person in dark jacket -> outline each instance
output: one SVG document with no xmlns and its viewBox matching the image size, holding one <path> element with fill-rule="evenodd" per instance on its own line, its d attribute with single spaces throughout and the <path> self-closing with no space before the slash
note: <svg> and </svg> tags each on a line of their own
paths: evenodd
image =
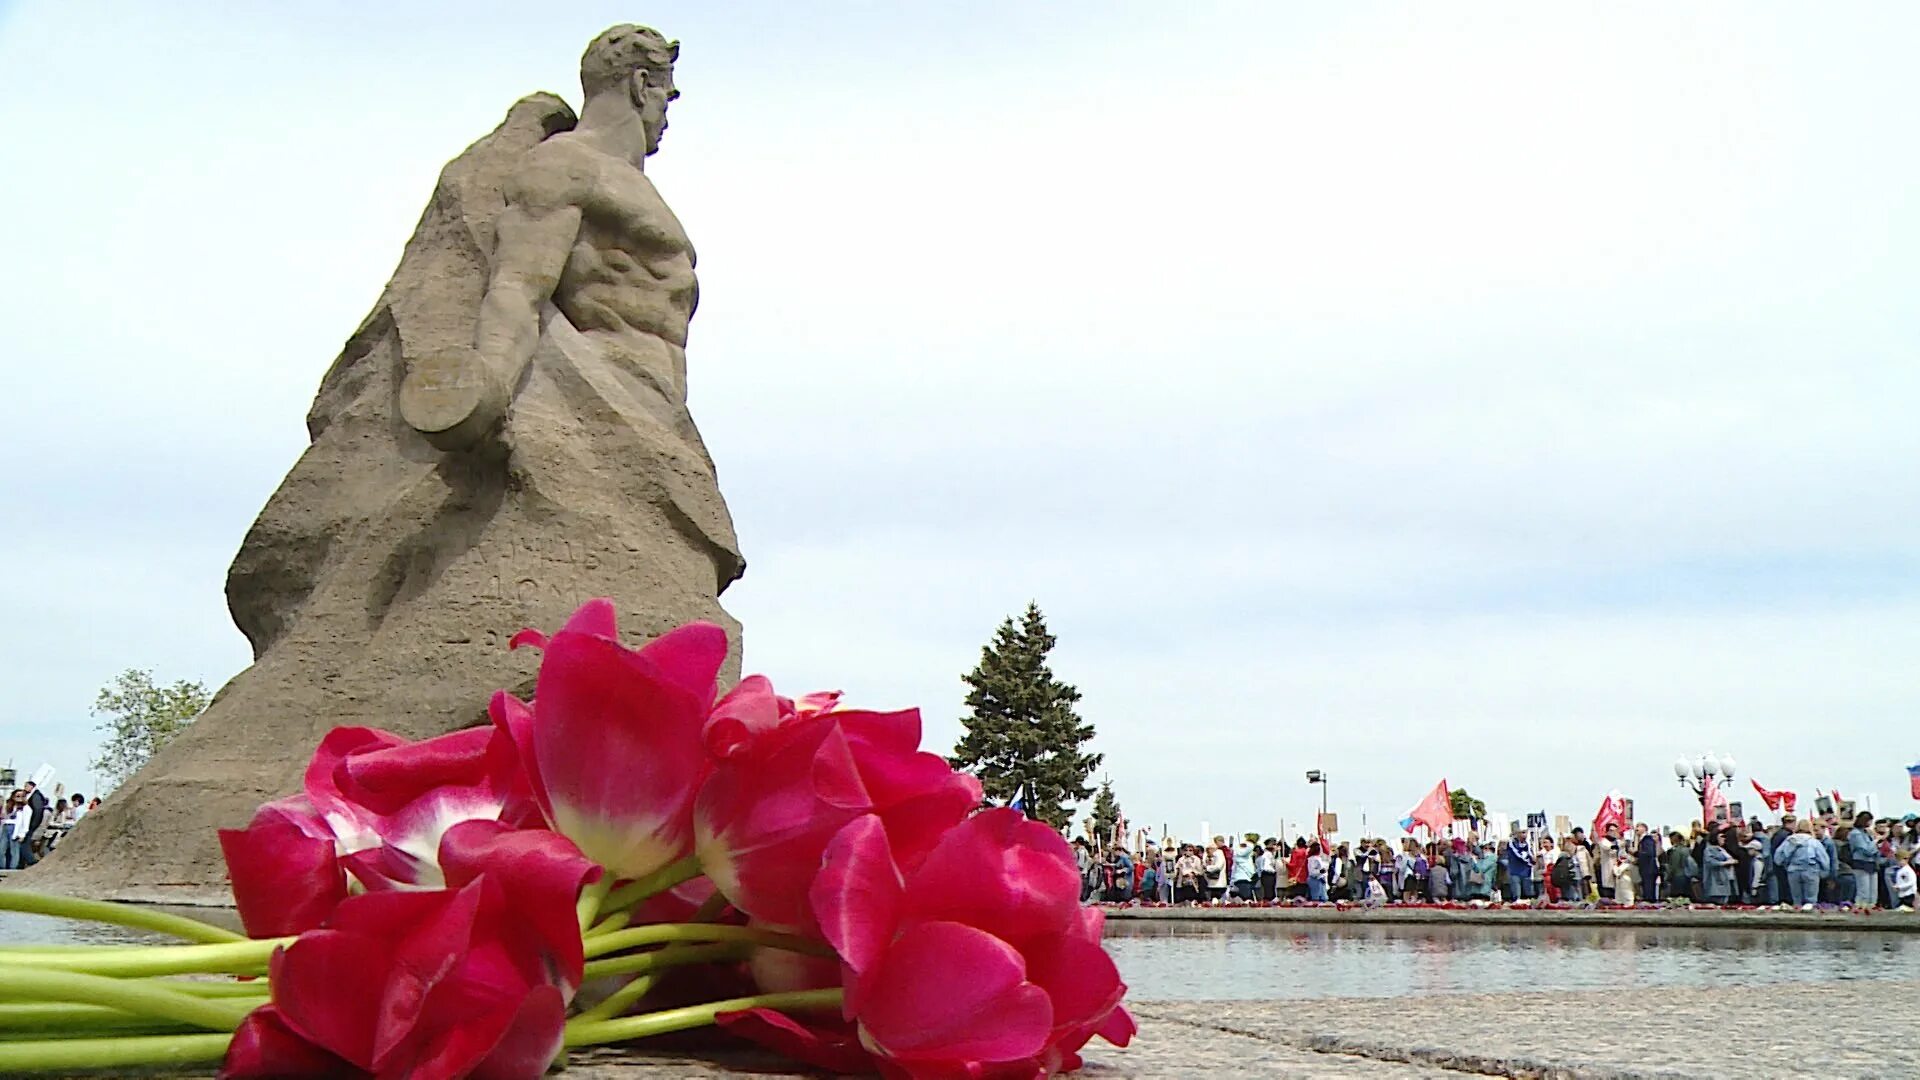
<svg viewBox="0 0 1920 1080">
<path fill-rule="evenodd" d="M 1659 887 L 1660 881 L 1659 842 L 1657 834 L 1650 832 L 1645 824 L 1635 824 L 1636 845 L 1634 855 L 1640 878 L 1639 899 L 1644 902 L 1657 902 L 1661 896 Z"/>
<path fill-rule="evenodd" d="M 24 786 L 28 799 L 31 815 L 30 824 L 23 866 L 32 866 L 38 861 L 34 848 L 47 821 L 49 805 L 46 795 L 39 791 L 36 783 L 29 781 Z"/>
</svg>

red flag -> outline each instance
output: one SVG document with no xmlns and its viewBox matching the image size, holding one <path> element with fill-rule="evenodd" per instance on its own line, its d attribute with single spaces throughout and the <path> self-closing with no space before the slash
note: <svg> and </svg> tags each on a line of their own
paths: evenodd
<svg viewBox="0 0 1920 1080">
<path fill-rule="evenodd" d="M 1630 825 L 1626 810 L 1624 798 L 1616 791 L 1609 794 L 1603 801 L 1593 823 L 1593 835 L 1597 837 L 1605 835 L 1605 829 L 1608 824 L 1618 825 L 1624 832 Z"/>
<path fill-rule="evenodd" d="M 1436 835 L 1455 820 L 1451 810 L 1450 793 L 1446 782 L 1443 778 L 1421 801 L 1410 813 L 1407 820 L 1426 826 Z"/>
<path fill-rule="evenodd" d="M 1910 781 L 1911 795 L 1912 799 L 1920 800 L 1920 763 L 1908 766 Z"/>
<path fill-rule="evenodd" d="M 1723 810 L 1728 809 L 1728 801 L 1718 782 L 1710 775 L 1706 780 L 1706 784 L 1703 802 L 1703 825 L 1709 824 L 1714 821 L 1716 808 Z"/>
<path fill-rule="evenodd" d="M 1789 791 L 1773 791 L 1765 788 L 1758 784 L 1757 780 L 1750 780 L 1753 787 L 1763 800 L 1769 810 L 1776 811 L 1794 812 L 1797 801 L 1796 793 Z"/>
</svg>

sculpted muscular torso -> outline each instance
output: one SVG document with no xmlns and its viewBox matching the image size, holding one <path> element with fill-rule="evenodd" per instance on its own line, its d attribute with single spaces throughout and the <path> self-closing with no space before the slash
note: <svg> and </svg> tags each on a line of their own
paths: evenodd
<svg viewBox="0 0 1920 1080">
<path fill-rule="evenodd" d="M 686 400 L 684 344 L 697 297 L 693 250 L 679 222 L 642 171 L 645 157 L 656 151 L 666 127 L 667 104 L 676 97 L 670 68 L 678 49 L 647 29 L 617 26 L 591 43 L 581 65 L 586 102 L 576 129 L 555 135 L 533 148 L 505 188 L 506 206 L 496 221 L 496 248 L 471 350 L 412 359 L 398 399 L 405 420 L 442 450 L 468 449 L 496 433 L 541 336 L 541 310 L 548 300 L 577 329 L 619 366 L 654 387 L 665 405 L 677 410 Z"/>
</svg>

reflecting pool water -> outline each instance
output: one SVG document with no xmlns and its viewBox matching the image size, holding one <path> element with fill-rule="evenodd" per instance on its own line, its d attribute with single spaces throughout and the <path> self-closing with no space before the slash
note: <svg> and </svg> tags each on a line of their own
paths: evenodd
<svg viewBox="0 0 1920 1080">
<path fill-rule="evenodd" d="M 89 923 L 0 910 L 0 945 L 75 944 L 125 944 L 159 942 L 178 942 L 174 938 L 103 924 Z M 166 911 L 237 931 L 240 927 L 237 913 L 230 909 L 158 906 L 151 910 Z"/>
<path fill-rule="evenodd" d="M 1294 999 L 1620 988 L 1672 985 L 1736 985 L 1759 982 L 1920 979 L 1920 935 L 1834 931 L 1771 931 L 1619 926 L 1484 926 L 1223 924 L 1113 921 L 1107 923 L 1107 944 L 1136 1000 Z M 114 944 L 168 939 L 112 927 L 0 911 L 0 945 L 58 943 Z M 238 929 L 232 910 L 180 908 L 177 913 Z"/>
<path fill-rule="evenodd" d="M 1136 1000 L 1293 999 L 1648 987 L 1667 985 L 1738 985 L 1755 982 L 1920 979 L 1920 935 L 1835 931 L 1768 931 L 1608 926 L 1223 925 L 1112 920 L 1107 925 L 1107 944 Z"/>
</svg>

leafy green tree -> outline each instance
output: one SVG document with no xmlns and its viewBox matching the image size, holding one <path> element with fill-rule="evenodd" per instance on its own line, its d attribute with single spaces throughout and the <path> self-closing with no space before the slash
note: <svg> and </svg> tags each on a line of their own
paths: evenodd
<svg viewBox="0 0 1920 1080">
<path fill-rule="evenodd" d="M 1046 661 L 1055 643 L 1036 604 L 1030 603 L 1019 621 L 1004 619 L 974 670 L 963 678 L 970 688 L 966 701 L 971 714 L 961 720 L 966 730 L 950 759 L 954 767 L 977 775 L 990 799 L 1005 804 L 1025 783 L 1029 794 L 1027 813 L 1063 830 L 1071 819 L 1071 805 L 1093 794 L 1085 782 L 1102 760 L 1102 755 L 1082 752 L 1096 732 L 1073 709 L 1081 696 L 1075 688 L 1055 678 Z"/>
<path fill-rule="evenodd" d="M 1104 778 L 1095 797 L 1091 812 L 1091 818 L 1096 838 L 1103 844 L 1111 842 L 1114 829 L 1122 819 L 1121 810 L 1113 791 L 1110 779 Z"/>
<path fill-rule="evenodd" d="M 1486 805 L 1480 800 L 1473 798 L 1463 787 L 1449 790 L 1450 810 L 1455 818 L 1485 819 L 1487 815 Z"/>
<path fill-rule="evenodd" d="M 202 682 L 181 680 L 167 687 L 156 686 L 151 671 L 127 669 L 99 692 L 91 713 L 102 718 L 98 726 L 106 738 L 90 768 L 111 787 L 117 786 L 205 710 L 211 699 Z"/>
</svg>

